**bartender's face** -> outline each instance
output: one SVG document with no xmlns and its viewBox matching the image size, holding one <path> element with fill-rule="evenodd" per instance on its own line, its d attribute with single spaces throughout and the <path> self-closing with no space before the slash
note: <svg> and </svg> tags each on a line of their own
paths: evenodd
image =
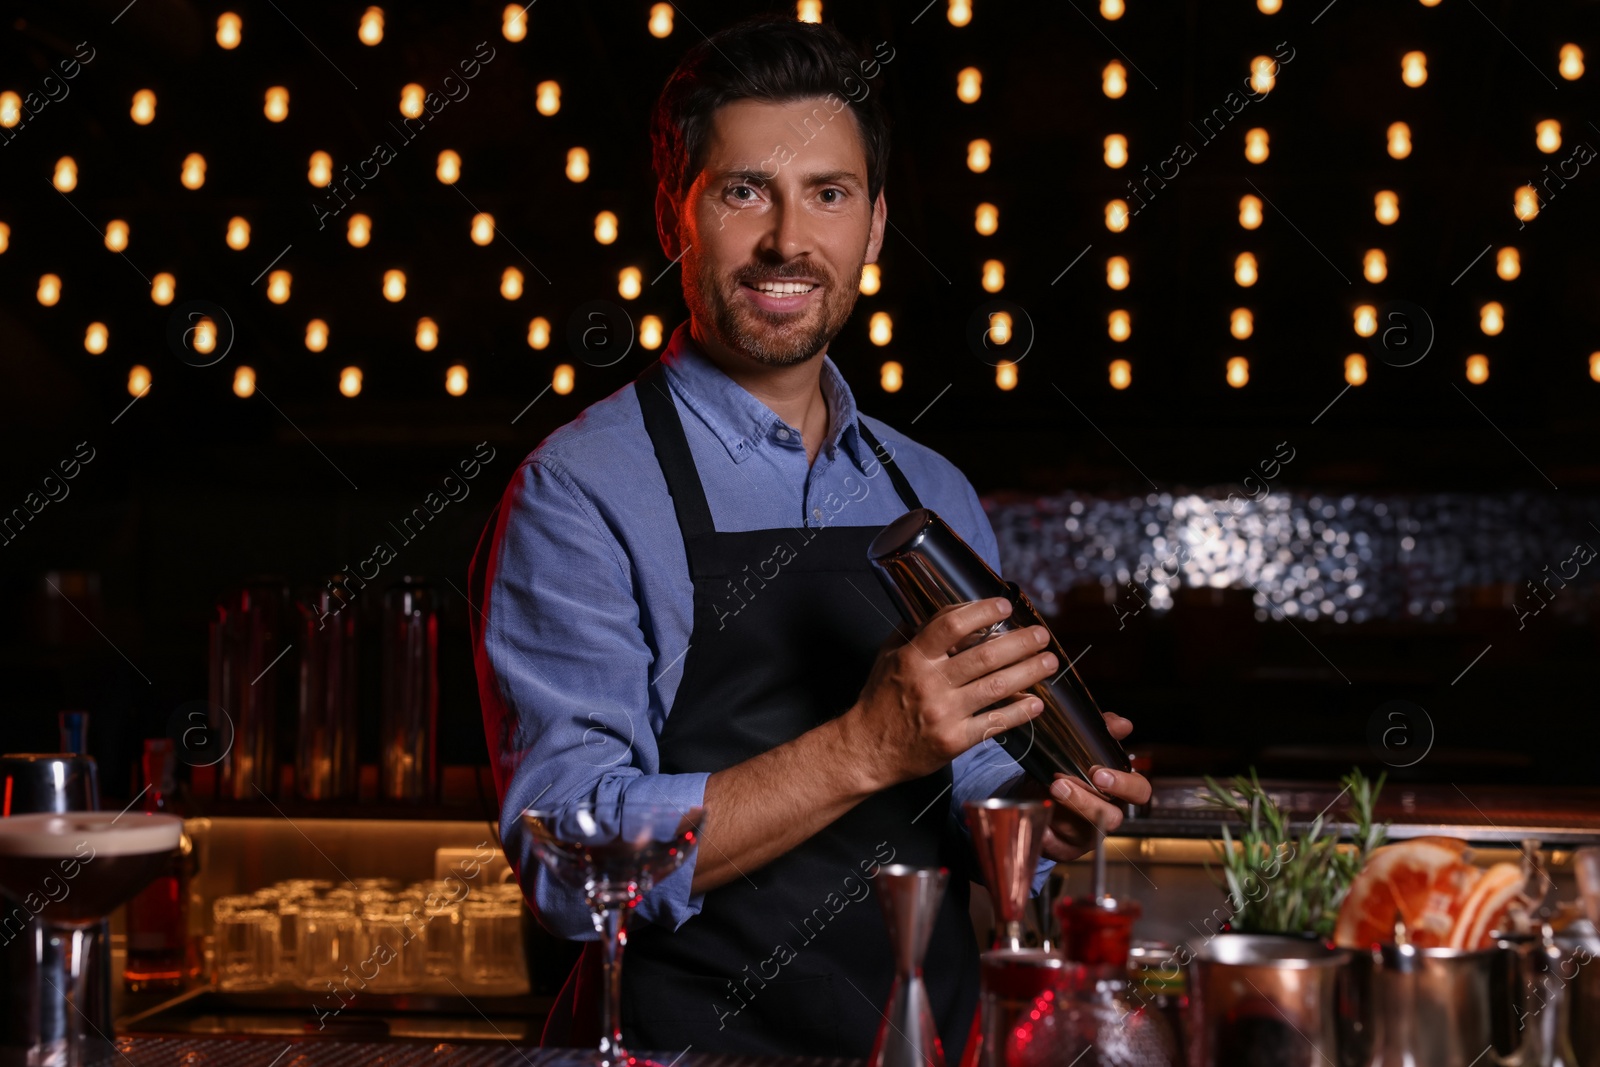
<svg viewBox="0 0 1600 1067">
<path fill-rule="evenodd" d="M 661 193 L 657 197 L 663 245 L 671 258 L 682 253 L 684 295 L 700 336 L 759 363 L 777 367 L 800 363 L 823 352 L 851 315 L 864 264 L 877 261 L 887 209 L 881 190 L 874 204 L 868 200 L 865 148 L 853 111 L 841 97 L 816 97 L 785 103 L 738 100 L 715 111 L 701 169 L 680 206 Z"/>
</svg>

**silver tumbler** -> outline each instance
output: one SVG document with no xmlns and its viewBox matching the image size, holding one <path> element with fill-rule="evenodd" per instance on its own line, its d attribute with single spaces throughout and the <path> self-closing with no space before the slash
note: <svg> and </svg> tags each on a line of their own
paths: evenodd
<svg viewBox="0 0 1600 1067">
<path fill-rule="evenodd" d="M 875 572 L 909 624 L 918 630 L 944 606 L 1003 596 L 1012 603 L 1011 615 L 969 639 L 969 645 L 1044 622 L 1018 584 L 1004 581 L 936 513 L 924 508 L 911 510 L 881 530 L 867 550 Z M 1089 775 L 1099 766 L 1125 772 L 1132 770 L 1127 754 L 1107 729 L 1101 712 L 1071 664 L 1071 660 L 1052 632 L 1047 646 L 1063 668 L 1055 678 L 1032 685 L 1027 692 L 1043 701 L 1044 711 L 1028 723 L 1004 733 L 1000 739 L 1007 752 L 1035 779 L 1048 785 L 1058 773 L 1071 774 L 1114 804 L 1124 803 L 1096 788 Z"/>
</svg>

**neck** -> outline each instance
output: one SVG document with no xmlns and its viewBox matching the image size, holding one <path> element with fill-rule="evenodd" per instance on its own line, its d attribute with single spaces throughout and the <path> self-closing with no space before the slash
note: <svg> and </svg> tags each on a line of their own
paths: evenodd
<svg viewBox="0 0 1600 1067">
<path fill-rule="evenodd" d="M 809 463 L 813 461 L 830 429 L 830 413 L 820 386 L 823 350 L 805 361 L 787 366 L 774 366 L 758 362 L 723 345 L 703 332 L 698 322 L 691 322 L 691 335 L 699 349 L 730 378 L 772 410 L 783 422 L 801 432 Z"/>
</svg>

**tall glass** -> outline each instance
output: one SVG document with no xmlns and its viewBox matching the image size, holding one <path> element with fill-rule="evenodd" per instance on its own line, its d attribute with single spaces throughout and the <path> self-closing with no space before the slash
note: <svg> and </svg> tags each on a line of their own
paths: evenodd
<svg viewBox="0 0 1600 1067">
<path fill-rule="evenodd" d="M 218 737 L 231 739 L 218 765 L 218 797 L 235 800 L 258 800 L 258 794 L 272 796 L 277 789 L 276 743 L 278 707 L 277 672 L 269 669 L 286 648 L 286 592 L 280 582 L 259 578 L 231 590 L 215 606 L 208 631 L 209 651 L 208 697 L 212 716 L 211 728 Z"/>
<path fill-rule="evenodd" d="M 387 801 L 436 801 L 439 787 L 438 736 L 439 679 L 438 672 L 438 642 L 441 619 L 438 594 L 431 586 L 408 577 L 386 592 L 383 600 L 381 645 L 382 667 L 382 712 L 380 724 L 380 794 Z"/>
<path fill-rule="evenodd" d="M 526 810 L 522 816 L 536 857 L 558 880 L 583 893 L 602 941 L 604 958 L 601 1038 L 593 1063 L 598 1067 L 620 1067 L 634 1062 L 625 1049 L 621 1028 L 621 962 L 626 940 L 626 918 L 656 883 L 680 867 L 697 847 L 702 808 L 683 810 L 668 805 L 626 804 L 601 807 L 582 803 L 555 810 Z"/>
<path fill-rule="evenodd" d="M 41 1013 L 66 1020 L 63 1038 L 42 1038 L 28 1051 L 28 1062 L 76 1067 L 104 1058 L 90 1044 L 84 1027 L 87 986 L 86 962 L 93 951 L 97 928 L 103 919 L 167 870 L 179 846 L 184 822 L 176 816 L 139 812 L 78 812 L 19 815 L 0 819 L 0 893 L 37 918 L 41 927 L 35 945 Z M 97 1045 L 108 1044 L 112 1035 L 96 1033 Z"/>
</svg>

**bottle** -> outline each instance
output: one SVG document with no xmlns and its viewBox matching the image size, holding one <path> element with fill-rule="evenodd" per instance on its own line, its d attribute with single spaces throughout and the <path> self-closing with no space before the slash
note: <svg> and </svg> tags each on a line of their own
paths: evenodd
<svg viewBox="0 0 1600 1067">
<path fill-rule="evenodd" d="M 130 993 L 148 990 L 180 990 L 200 972 L 200 946 L 190 935 L 188 917 L 188 886 L 193 857 L 193 842 L 185 832 L 169 869 L 128 902 L 124 916 L 127 948 L 123 982 Z M 146 784 L 141 808 L 147 812 L 174 813 L 170 803 L 174 788 L 175 751 L 171 739 L 146 739 L 141 766 Z"/>
<path fill-rule="evenodd" d="M 1055 908 L 1062 928 L 1062 951 L 1072 970 L 1072 980 L 1066 992 L 1065 1014 L 1071 1021 L 1068 1060 L 1082 1067 L 1169 1067 L 1180 1063 L 1177 1042 L 1167 1018 L 1131 991 L 1128 964 L 1132 923 L 1142 914 L 1137 902 L 1105 896 L 1062 899 Z"/>
<path fill-rule="evenodd" d="M 71 710 L 58 711 L 58 728 L 60 739 L 60 751 L 65 754 L 88 755 L 87 734 L 89 722 L 89 713 L 85 711 Z"/>
</svg>

